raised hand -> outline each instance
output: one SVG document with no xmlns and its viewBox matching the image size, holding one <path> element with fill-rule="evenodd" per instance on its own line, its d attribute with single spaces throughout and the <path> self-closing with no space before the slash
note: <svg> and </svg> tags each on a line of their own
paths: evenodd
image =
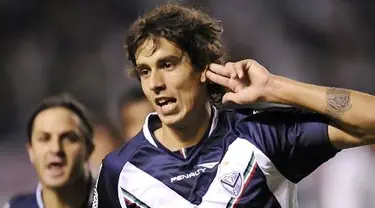
<svg viewBox="0 0 375 208">
<path fill-rule="evenodd" d="M 231 62 L 226 63 L 225 66 L 217 64 L 210 64 L 208 69 L 206 73 L 207 78 L 213 82 L 223 86 L 230 90 L 223 97 L 223 103 L 232 102 L 239 104 L 248 104 L 263 100 L 265 89 L 267 85 L 271 78 L 271 74 L 261 65 L 255 61 L 250 59 L 246 59 L 235 63 Z"/>
</svg>

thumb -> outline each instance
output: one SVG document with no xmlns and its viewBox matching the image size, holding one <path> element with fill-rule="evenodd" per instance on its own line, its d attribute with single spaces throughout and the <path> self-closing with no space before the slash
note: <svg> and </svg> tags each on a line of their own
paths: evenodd
<svg viewBox="0 0 375 208">
<path fill-rule="evenodd" d="M 237 95 L 235 93 L 231 92 L 226 92 L 228 93 L 225 93 L 222 99 L 223 104 L 234 103 L 238 103 L 237 100 Z"/>
</svg>

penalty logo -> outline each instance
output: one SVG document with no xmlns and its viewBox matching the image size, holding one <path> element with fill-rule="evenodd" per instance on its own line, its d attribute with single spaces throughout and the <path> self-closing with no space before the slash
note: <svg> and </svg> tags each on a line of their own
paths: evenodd
<svg viewBox="0 0 375 208">
<path fill-rule="evenodd" d="M 222 186 L 230 195 L 234 197 L 238 197 L 238 196 L 241 192 L 243 181 L 243 177 L 241 173 L 237 172 L 230 172 L 232 173 L 223 176 L 220 180 Z"/>
</svg>

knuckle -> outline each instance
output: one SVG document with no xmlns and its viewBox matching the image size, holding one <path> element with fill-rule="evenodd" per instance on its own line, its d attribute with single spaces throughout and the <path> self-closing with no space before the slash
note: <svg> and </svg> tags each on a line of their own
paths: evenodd
<svg viewBox="0 0 375 208">
<path fill-rule="evenodd" d="M 233 62 L 227 62 L 226 64 L 225 62 L 225 67 L 229 67 L 233 65 Z"/>
</svg>

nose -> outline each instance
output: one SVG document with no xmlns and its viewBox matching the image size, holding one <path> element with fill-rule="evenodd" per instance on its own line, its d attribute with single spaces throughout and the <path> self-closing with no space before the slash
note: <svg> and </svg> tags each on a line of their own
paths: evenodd
<svg viewBox="0 0 375 208">
<path fill-rule="evenodd" d="M 158 94 L 163 90 L 164 90 L 166 86 L 165 87 L 165 82 L 163 73 L 158 70 L 157 70 L 153 72 L 152 73 L 149 80 L 149 88 L 157 94 Z"/>
<path fill-rule="evenodd" d="M 52 141 L 50 143 L 50 151 L 55 154 L 59 155 L 63 155 L 63 141 L 61 139 L 55 138 L 56 139 L 52 139 Z"/>
</svg>

